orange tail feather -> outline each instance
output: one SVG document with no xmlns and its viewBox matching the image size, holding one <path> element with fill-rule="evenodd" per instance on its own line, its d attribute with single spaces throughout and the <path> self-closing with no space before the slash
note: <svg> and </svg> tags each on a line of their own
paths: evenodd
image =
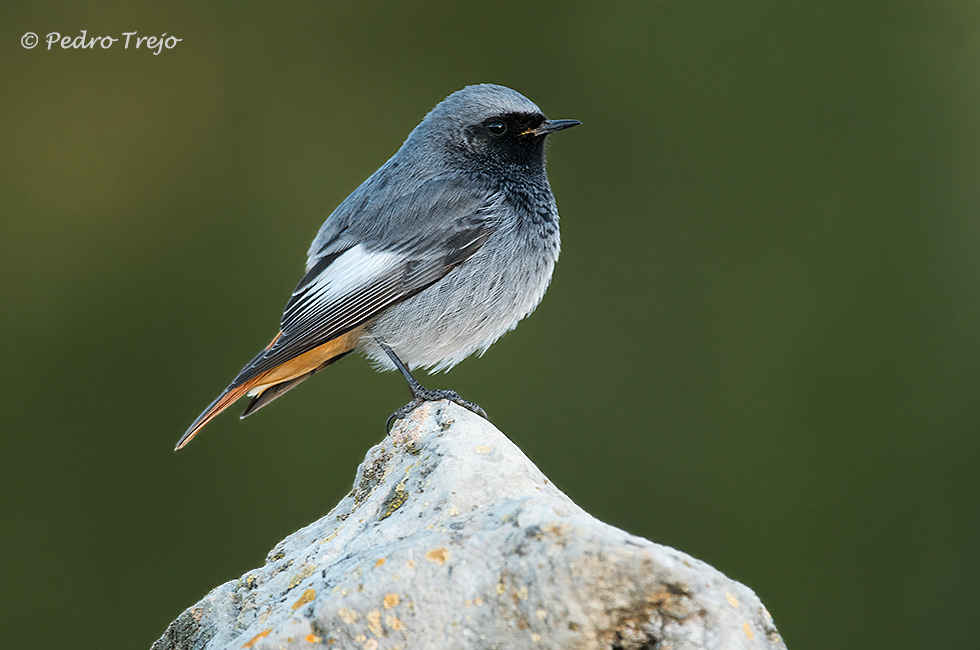
<svg viewBox="0 0 980 650">
<path fill-rule="evenodd" d="M 174 449 L 179 450 L 187 444 L 208 422 L 230 406 L 249 391 L 252 387 L 261 382 L 263 374 L 243 384 L 226 390 L 199 416 L 183 435 Z"/>
<path fill-rule="evenodd" d="M 197 418 L 180 439 L 175 450 L 181 449 L 212 419 L 229 407 L 236 401 L 254 389 L 260 396 L 270 388 L 290 382 L 298 378 L 304 378 L 354 349 L 357 345 L 363 330 L 363 325 L 351 331 L 266 371 L 237 386 L 229 387 Z M 255 410 L 284 392 L 292 386 L 287 386 L 277 394 L 269 396 L 264 402 L 260 400 L 246 410 L 246 414 Z M 266 349 L 270 349 L 279 337 L 281 332 Z"/>
</svg>

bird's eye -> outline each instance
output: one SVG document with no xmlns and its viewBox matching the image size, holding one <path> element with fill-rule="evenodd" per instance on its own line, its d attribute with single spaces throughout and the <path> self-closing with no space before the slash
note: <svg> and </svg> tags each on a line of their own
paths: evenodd
<svg viewBox="0 0 980 650">
<path fill-rule="evenodd" d="M 486 128 L 490 134 L 495 136 L 499 136 L 505 133 L 507 129 L 507 125 L 503 122 L 498 120 L 494 120 L 486 124 Z"/>
</svg>

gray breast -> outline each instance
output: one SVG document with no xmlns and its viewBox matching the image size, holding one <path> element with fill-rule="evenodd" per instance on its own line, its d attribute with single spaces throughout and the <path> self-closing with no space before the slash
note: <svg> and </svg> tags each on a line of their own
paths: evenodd
<svg viewBox="0 0 980 650">
<path fill-rule="evenodd" d="M 539 304 L 549 284 L 560 249 L 557 208 L 547 185 L 532 192 L 507 193 L 502 212 L 491 236 L 481 250 L 440 280 L 420 293 L 386 310 L 368 328 L 368 337 L 380 337 L 412 369 L 423 367 L 438 371 L 449 369 L 473 353 L 481 354 L 502 335 L 513 328 Z M 365 338 L 361 348 L 379 367 L 392 369 L 393 364 L 371 338 Z"/>
</svg>

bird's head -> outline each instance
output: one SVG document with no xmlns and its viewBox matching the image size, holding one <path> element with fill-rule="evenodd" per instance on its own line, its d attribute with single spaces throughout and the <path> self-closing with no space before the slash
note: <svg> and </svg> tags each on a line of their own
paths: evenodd
<svg viewBox="0 0 980 650">
<path fill-rule="evenodd" d="M 406 145 L 411 146 L 414 140 L 426 149 L 447 157 L 448 161 L 456 165 L 478 165 L 488 170 L 512 167 L 535 170 L 544 168 L 544 143 L 547 135 L 580 124 L 577 120 L 549 120 L 535 104 L 519 93 L 509 88 L 491 84 L 480 84 L 466 87 L 450 95 L 436 106 L 410 135 Z"/>
</svg>

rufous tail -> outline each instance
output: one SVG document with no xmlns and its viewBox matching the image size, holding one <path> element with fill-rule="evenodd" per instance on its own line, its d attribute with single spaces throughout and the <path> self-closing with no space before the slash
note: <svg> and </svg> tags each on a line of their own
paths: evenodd
<svg viewBox="0 0 980 650">
<path fill-rule="evenodd" d="M 175 450 L 183 448 L 207 423 L 242 397 L 248 394 L 253 395 L 254 399 L 242 416 L 243 417 L 264 406 L 319 370 L 352 351 L 357 345 L 362 328 L 358 328 L 268 370 L 238 385 L 231 385 L 208 406 L 187 430 L 176 445 Z M 266 349 L 271 347 L 279 337 L 278 335 Z"/>
</svg>

